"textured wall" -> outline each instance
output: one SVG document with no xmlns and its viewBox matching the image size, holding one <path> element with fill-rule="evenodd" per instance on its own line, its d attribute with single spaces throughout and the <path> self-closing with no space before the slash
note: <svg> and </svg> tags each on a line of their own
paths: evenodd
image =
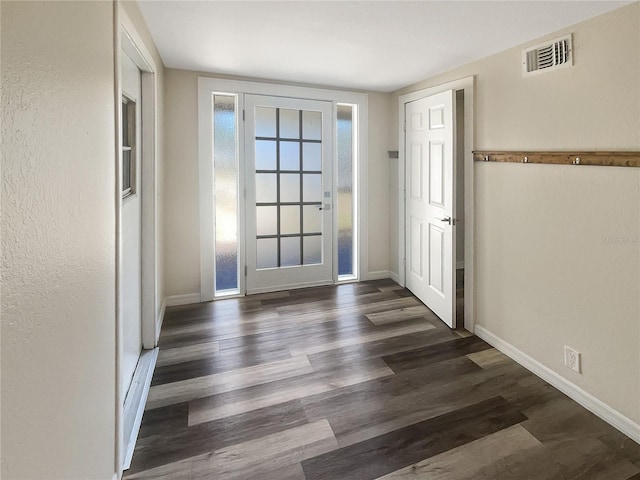
<svg viewBox="0 0 640 480">
<path fill-rule="evenodd" d="M 1 44 L 2 66 L 2 356 L 2 479 L 111 479 L 114 473 L 115 417 L 115 165 L 113 50 L 113 6 L 111 2 L 2 2 Z"/>
<path fill-rule="evenodd" d="M 476 322 L 636 422 L 640 419 L 640 168 L 588 167 L 479 163 L 475 169 L 475 202 Z M 640 150 L 640 2 L 565 29 L 547 38 L 573 32 L 575 66 L 523 79 L 521 72 L 521 48 L 512 49 L 401 90 L 396 95 L 474 75 L 476 80 L 476 148 L 502 150 Z M 577 374 L 563 366 L 564 344 L 583 352 L 583 375 Z M 397 200 L 396 175 L 391 179 L 392 199 Z M 391 226 L 397 225 L 396 204 L 392 210 Z"/>
</svg>

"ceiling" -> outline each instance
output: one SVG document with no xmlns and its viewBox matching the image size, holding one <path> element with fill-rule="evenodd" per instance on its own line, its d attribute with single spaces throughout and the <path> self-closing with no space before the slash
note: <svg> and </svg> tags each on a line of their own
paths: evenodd
<svg viewBox="0 0 640 480">
<path fill-rule="evenodd" d="M 389 92 L 528 41 L 630 3 L 618 1 L 168 1 L 140 0 L 139 4 L 165 65 L 174 68 L 345 88 Z"/>
</svg>

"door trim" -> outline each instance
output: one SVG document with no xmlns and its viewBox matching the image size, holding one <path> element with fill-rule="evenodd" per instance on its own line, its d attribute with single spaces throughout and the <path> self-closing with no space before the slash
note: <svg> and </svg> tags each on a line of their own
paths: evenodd
<svg viewBox="0 0 640 480">
<path fill-rule="evenodd" d="M 211 142 L 209 136 L 211 129 L 211 92 L 238 95 L 238 113 L 244 109 L 243 96 L 247 94 L 287 97 L 333 102 L 334 111 L 338 102 L 357 105 L 358 114 L 357 125 L 357 153 L 356 157 L 358 177 L 357 206 L 357 244 L 358 248 L 357 273 L 359 281 L 368 280 L 368 253 L 367 230 L 368 226 L 367 205 L 368 111 L 368 94 L 337 90 L 215 78 L 200 76 L 198 80 L 198 105 L 199 159 L 200 261 L 200 302 L 214 300 L 214 284 L 215 276 L 213 251 L 214 247 L 214 211 L 212 153 Z M 244 158 L 244 130 L 241 120 L 238 129 L 238 154 L 240 159 Z M 243 222 L 240 220 L 239 251 L 242 266 L 245 259 Z M 239 164 L 239 192 L 243 192 L 245 187 L 245 172 L 242 159 Z M 246 294 L 246 284 L 244 275 L 239 276 L 240 295 Z M 334 267 L 334 283 L 338 283 L 337 263 Z M 244 209 L 244 196 L 240 195 L 240 210 Z M 334 243 L 337 243 L 337 229 L 334 228 Z M 334 264 L 338 260 L 334 244 Z M 334 140 L 334 158 L 337 158 L 336 145 Z M 336 171 L 334 167 L 334 185 Z M 333 125 L 335 138 L 335 125 Z"/>
<path fill-rule="evenodd" d="M 475 78 L 471 76 L 464 78 L 402 95 L 398 99 L 399 152 L 398 179 L 398 279 L 401 286 L 405 286 L 406 280 L 405 255 L 405 190 L 406 186 L 405 171 L 405 133 L 404 129 L 405 115 L 405 104 L 419 99 L 437 94 L 447 90 L 464 91 L 464 197 L 465 243 L 464 247 L 465 257 L 464 283 L 465 287 L 464 306 L 464 326 L 473 333 L 475 322 L 474 247 L 474 170 L 473 151 L 475 147 L 475 117 L 474 113 L 475 93 Z"/>
<path fill-rule="evenodd" d="M 120 109 L 122 93 L 121 77 L 121 56 L 123 50 L 141 71 L 141 159 L 139 176 L 141 174 L 141 198 L 141 308 L 142 350 L 150 350 L 156 347 L 160 332 L 162 317 L 161 308 L 158 304 L 157 277 L 158 273 L 157 194 L 157 154 L 158 148 L 157 125 L 158 121 L 157 100 L 158 84 L 157 75 L 158 67 L 133 22 L 120 4 L 114 2 L 114 55 L 115 137 L 117 153 L 115 171 L 115 231 L 117 243 L 116 250 L 116 285 L 115 380 L 116 384 L 115 393 L 116 430 L 115 443 L 115 472 L 117 478 L 121 478 L 125 459 L 124 418 L 124 403 L 126 392 L 121 389 L 122 378 L 123 330 L 120 291 L 121 286 L 120 275 L 122 271 L 121 206 L 121 179 L 120 136 L 121 113 Z M 146 403 L 146 397 L 142 397 L 139 402 Z"/>
</svg>

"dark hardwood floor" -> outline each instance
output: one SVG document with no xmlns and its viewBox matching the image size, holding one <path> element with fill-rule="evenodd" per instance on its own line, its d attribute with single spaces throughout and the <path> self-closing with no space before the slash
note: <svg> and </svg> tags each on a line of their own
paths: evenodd
<svg viewBox="0 0 640 480">
<path fill-rule="evenodd" d="M 407 291 L 387 279 L 356 284 L 275 293 L 167 309 L 160 344 L 160 352 L 139 437 L 127 479 L 250 479 L 273 480 L 313 479 L 546 480 L 640 480 L 640 446 L 469 332 L 449 330 L 436 316 Z"/>
</svg>

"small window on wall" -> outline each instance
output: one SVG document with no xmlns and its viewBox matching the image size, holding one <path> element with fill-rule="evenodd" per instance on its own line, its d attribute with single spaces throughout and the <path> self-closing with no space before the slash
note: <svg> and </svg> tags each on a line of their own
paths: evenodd
<svg viewBox="0 0 640 480">
<path fill-rule="evenodd" d="M 122 197 L 125 198 L 135 193 L 136 180 L 135 173 L 136 160 L 135 155 L 136 123 L 136 103 L 125 96 L 122 96 L 122 140 Z"/>
</svg>

